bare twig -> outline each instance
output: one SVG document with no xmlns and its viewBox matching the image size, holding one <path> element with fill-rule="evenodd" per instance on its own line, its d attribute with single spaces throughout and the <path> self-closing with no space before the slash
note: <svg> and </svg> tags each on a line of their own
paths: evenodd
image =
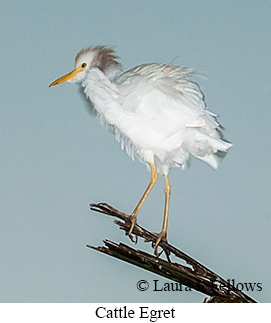
<svg viewBox="0 0 271 323">
<path fill-rule="evenodd" d="M 159 245 L 162 247 L 166 254 L 168 261 L 159 258 L 142 251 L 134 249 L 122 243 L 118 244 L 108 240 L 104 240 L 105 246 L 101 247 L 86 246 L 88 247 L 107 254 L 170 279 L 179 283 L 187 286 L 212 297 L 203 301 L 208 302 L 228 302 L 255 303 L 256 301 L 237 289 L 227 281 L 180 250 L 171 245 L 165 241 L 161 241 Z M 115 209 L 111 206 L 105 203 L 91 204 L 91 210 L 118 218 L 124 221 L 114 221 L 118 226 L 128 234 L 131 225 L 129 216 Z M 157 236 L 137 224 L 133 228 L 133 234 L 137 237 L 141 237 L 147 242 L 156 243 Z M 169 258 L 169 254 L 173 254 L 187 265 L 179 263 L 172 263 Z"/>
</svg>

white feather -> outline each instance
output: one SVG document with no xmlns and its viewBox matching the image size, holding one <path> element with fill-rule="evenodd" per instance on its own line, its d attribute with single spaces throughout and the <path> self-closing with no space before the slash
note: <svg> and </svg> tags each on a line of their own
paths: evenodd
<svg viewBox="0 0 271 323">
<path fill-rule="evenodd" d="M 122 74 L 122 69 L 113 50 L 104 46 L 98 46 L 81 50 L 76 56 L 75 65 L 75 70 L 52 83 L 51 86 L 61 83 L 66 80 L 81 83 L 85 93 L 92 103 L 101 122 L 106 125 L 120 143 L 121 149 L 125 150 L 131 158 L 137 158 L 142 162 L 146 164 L 154 163 L 159 173 L 167 174 L 170 167 L 180 166 L 184 169 L 189 163 L 190 156 L 200 159 L 217 169 L 219 162 L 225 155 L 231 144 L 221 138 L 222 131 L 214 113 L 207 110 L 203 95 L 197 83 L 192 80 L 194 73 L 193 69 L 171 65 L 153 63 L 140 65 Z"/>
<path fill-rule="evenodd" d="M 137 67 L 115 78 L 113 82 L 109 80 L 103 72 L 96 67 L 89 70 L 82 85 L 87 96 L 92 102 L 103 122 L 113 127 L 113 131 L 122 148 L 134 159 L 136 157 L 144 163 L 155 163 L 160 173 L 168 173 L 170 166 L 180 166 L 185 167 L 188 163 L 191 155 L 204 161 L 216 169 L 221 158 L 215 154 L 219 151 L 225 151 L 232 146 L 221 139 L 219 125 L 213 115 L 206 108 L 202 93 L 197 84 L 191 81 L 192 71 L 184 68 L 159 64 L 146 64 Z"/>
</svg>

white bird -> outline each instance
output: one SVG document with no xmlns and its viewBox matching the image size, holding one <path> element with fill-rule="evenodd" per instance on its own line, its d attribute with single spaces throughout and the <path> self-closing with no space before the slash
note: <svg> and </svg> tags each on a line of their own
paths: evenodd
<svg viewBox="0 0 271 323">
<path fill-rule="evenodd" d="M 191 156 L 196 157 L 216 169 L 220 161 L 232 144 L 222 139 L 222 133 L 220 125 L 216 120 L 216 115 L 207 110 L 203 94 L 198 85 L 191 79 L 194 73 L 192 69 L 173 65 L 153 63 L 140 65 L 123 73 L 118 58 L 113 50 L 104 46 L 96 46 L 81 50 L 77 55 L 75 61 L 75 69 L 71 72 L 51 83 L 50 87 L 66 81 L 79 84 L 83 87 L 85 95 L 89 98 L 102 123 L 107 125 L 109 129 L 120 143 L 121 149 L 124 149 L 131 158 L 137 158 L 151 169 L 151 180 L 141 199 L 130 216 L 131 224 L 129 236 L 132 232 L 141 206 L 157 180 L 158 173 L 163 175 L 165 179 L 165 202 L 163 226 L 154 247 L 156 255 L 158 246 L 161 240 L 167 240 L 168 213 L 171 188 L 168 178 L 169 168 L 181 166 L 183 170 L 188 164 Z"/>
</svg>

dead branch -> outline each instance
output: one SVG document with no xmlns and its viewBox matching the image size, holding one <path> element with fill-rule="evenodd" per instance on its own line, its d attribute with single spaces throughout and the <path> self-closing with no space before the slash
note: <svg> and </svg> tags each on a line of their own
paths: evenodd
<svg viewBox="0 0 271 323">
<path fill-rule="evenodd" d="M 204 302 L 210 302 L 223 303 L 227 302 L 242 303 L 255 303 L 256 301 L 241 291 L 237 289 L 227 281 L 177 248 L 162 240 L 159 245 L 164 249 L 168 261 L 139 250 L 136 250 L 122 243 L 118 244 L 108 240 L 104 240 L 105 246 L 94 247 L 89 245 L 86 246 L 140 267 L 177 282 L 210 296 L 210 298 L 204 300 Z M 130 227 L 130 221 L 129 216 L 115 209 L 111 206 L 105 203 L 91 204 L 91 210 L 121 219 L 122 221 L 115 220 L 114 222 L 123 230 L 128 234 Z M 157 238 L 155 234 L 148 231 L 142 227 L 136 224 L 133 230 L 133 234 L 137 237 L 141 237 L 147 242 L 155 243 Z M 178 258 L 185 264 L 177 263 L 172 263 L 169 258 L 170 254 L 174 254 Z"/>
</svg>

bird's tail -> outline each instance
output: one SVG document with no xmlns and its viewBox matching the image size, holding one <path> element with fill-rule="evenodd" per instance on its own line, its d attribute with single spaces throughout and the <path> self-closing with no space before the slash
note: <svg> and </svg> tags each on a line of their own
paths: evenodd
<svg viewBox="0 0 271 323">
<path fill-rule="evenodd" d="M 197 155 L 193 155 L 197 158 L 205 162 L 215 169 L 219 168 L 218 167 L 218 166 L 222 160 L 227 154 L 227 149 L 228 149 L 233 145 L 230 143 L 226 142 L 222 140 L 220 140 L 221 142 L 225 144 L 225 149 L 221 150 L 217 150 L 216 152 L 208 153 L 203 156 Z M 215 147 L 212 147 L 212 151 L 214 148 Z"/>
<path fill-rule="evenodd" d="M 228 148 L 232 147 L 232 144 L 221 138 L 221 135 L 218 129 L 210 129 L 200 128 L 187 128 L 187 135 L 184 143 L 185 143 L 190 154 L 195 157 L 205 162 L 215 169 L 217 169 L 220 162 L 226 156 Z"/>
</svg>

